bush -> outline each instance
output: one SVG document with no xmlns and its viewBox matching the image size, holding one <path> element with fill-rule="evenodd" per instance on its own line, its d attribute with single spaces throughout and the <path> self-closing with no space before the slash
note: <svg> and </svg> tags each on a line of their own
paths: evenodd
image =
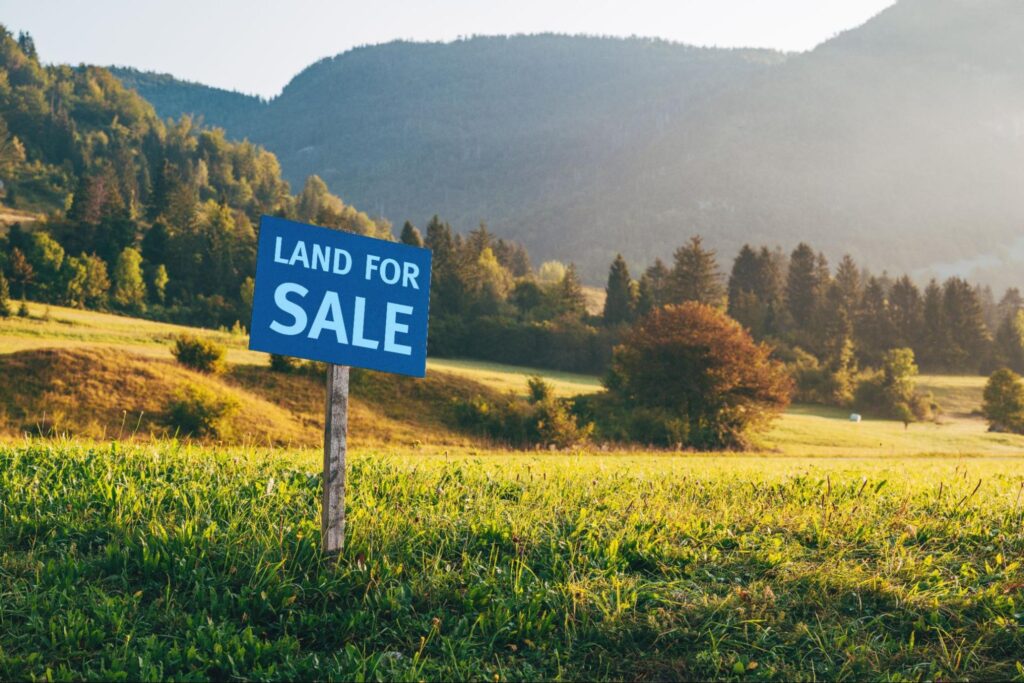
<svg viewBox="0 0 1024 683">
<path fill-rule="evenodd" d="M 878 417 L 902 421 L 907 426 L 912 422 L 930 419 L 938 409 L 931 396 L 916 392 L 914 379 L 918 372 L 912 349 L 891 349 L 883 356 L 883 370 L 867 377 L 859 383 L 854 396 L 854 406 L 861 413 Z"/>
<path fill-rule="evenodd" d="M 1019 375 L 1008 369 L 1001 369 L 992 374 L 987 383 L 984 392 L 983 412 L 989 423 L 989 431 L 1024 434 L 1024 383 Z"/>
<path fill-rule="evenodd" d="M 587 441 L 593 428 L 589 423 L 581 427 L 577 417 L 570 411 L 568 402 L 548 395 L 539 400 L 527 402 L 510 395 L 498 401 L 488 401 L 480 397 L 469 400 L 456 400 L 453 405 L 454 421 L 458 428 L 516 447 L 543 446 L 569 447 Z"/>
<path fill-rule="evenodd" d="M 674 430 L 685 434 L 684 445 L 705 449 L 732 449 L 746 447 L 748 432 L 773 418 L 788 405 L 793 384 L 781 363 L 771 359 L 769 347 L 754 342 L 748 332 L 722 312 L 703 304 L 689 302 L 655 310 L 631 329 L 620 346 L 616 347 L 606 385 L 615 405 L 628 410 L 649 409 L 686 422 L 686 430 Z"/>
<path fill-rule="evenodd" d="M 573 409 L 578 421 L 593 424 L 595 437 L 603 441 L 641 444 L 647 446 L 667 448 L 679 448 L 689 443 L 689 423 L 684 417 L 673 411 L 662 408 L 638 407 L 628 408 L 608 394 L 593 394 L 575 398 Z"/>
<path fill-rule="evenodd" d="M 299 361 L 293 357 L 274 354 L 270 354 L 269 364 L 271 371 L 282 373 L 291 373 L 295 371 L 299 368 Z"/>
<path fill-rule="evenodd" d="M 528 391 L 529 393 L 528 399 L 530 403 L 535 404 L 548 400 L 552 395 L 552 390 L 550 385 L 539 375 L 529 376 L 527 380 Z"/>
<path fill-rule="evenodd" d="M 227 420 L 239 408 L 236 400 L 229 396 L 221 396 L 207 389 L 190 384 L 178 391 L 167 407 L 167 423 L 177 434 L 200 437 L 224 437 L 228 431 Z"/>
<path fill-rule="evenodd" d="M 223 371 L 223 360 L 226 352 L 224 348 L 214 342 L 189 335 L 181 335 L 176 338 L 172 352 L 177 361 L 184 366 L 205 373 L 211 373 L 215 374 Z"/>
</svg>

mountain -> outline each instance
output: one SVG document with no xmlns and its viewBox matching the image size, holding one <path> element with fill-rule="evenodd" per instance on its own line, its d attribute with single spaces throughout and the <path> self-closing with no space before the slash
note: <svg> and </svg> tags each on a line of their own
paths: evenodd
<svg viewBox="0 0 1024 683">
<path fill-rule="evenodd" d="M 109 71 L 119 78 L 124 86 L 134 90 L 152 105 L 162 117 L 178 117 L 185 113 L 200 119 L 204 124 L 229 130 L 238 128 L 265 108 L 266 103 L 258 97 L 216 88 L 193 82 L 176 79 L 172 75 L 142 71 L 128 67 L 110 67 Z"/>
<path fill-rule="evenodd" d="M 792 246 L 805 239 L 834 258 L 847 251 L 874 269 L 909 270 L 919 275 L 961 273 L 1002 285 L 1012 283 L 1024 254 L 1024 45 L 1024 5 L 1014 0 L 901 0 L 860 27 L 840 34 L 810 52 L 794 55 L 755 50 L 702 49 L 660 41 L 542 35 L 470 39 L 447 44 L 396 43 L 356 49 L 309 66 L 269 103 L 237 98 L 238 109 L 221 107 L 220 94 L 204 91 L 182 96 L 179 83 L 148 83 L 142 92 L 164 116 L 192 110 L 210 123 L 223 122 L 232 136 L 247 136 L 276 152 L 290 181 L 316 172 L 344 199 L 398 223 L 408 217 L 419 223 L 436 212 L 466 230 L 482 219 L 500 233 L 524 242 L 536 257 L 577 261 L 588 281 L 600 281 L 617 250 L 637 265 L 665 255 L 696 231 L 728 259 L 744 241 Z"/>
</svg>

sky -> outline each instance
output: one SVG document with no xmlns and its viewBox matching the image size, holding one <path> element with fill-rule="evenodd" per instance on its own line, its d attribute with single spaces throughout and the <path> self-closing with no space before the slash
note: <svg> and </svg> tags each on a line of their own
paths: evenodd
<svg viewBox="0 0 1024 683">
<path fill-rule="evenodd" d="M 0 20 L 11 32 L 29 31 L 44 62 L 127 66 L 171 74 L 184 79 L 267 97 L 276 96 L 292 77 L 313 62 L 357 46 L 400 39 L 446 41 L 464 36 L 549 32 L 579 34 L 657 37 L 701 46 L 761 47 L 804 52 L 845 29 L 856 27 L 891 4 L 893 0 L 521 0 L 486 2 L 478 0 L 287 0 L 0 0 Z"/>
</svg>

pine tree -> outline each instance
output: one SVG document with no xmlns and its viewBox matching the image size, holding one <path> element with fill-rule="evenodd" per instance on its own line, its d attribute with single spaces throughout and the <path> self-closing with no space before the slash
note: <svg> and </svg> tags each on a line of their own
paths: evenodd
<svg viewBox="0 0 1024 683">
<path fill-rule="evenodd" d="M 748 244 L 744 244 L 734 260 L 728 281 L 727 291 L 728 295 L 728 312 L 731 317 L 736 318 L 733 314 L 733 302 L 742 292 L 754 293 L 758 287 L 760 263 L 756 252 Z"/>
<path fill-rule="evenodd" d="M 442 223 L 438 216 L 434 215 L 428 224 L 426 234 L 425 242 L 426 246 L 432 250 L 435 266 L 451 257 L 454 251 L 454 245 L 451 227 L 446 223 Z"/>
<path fill-rule="evenodd" d="M 840 302 L 848 315 L 854 315 L 862 294 L 861 274 L 856 264 L 850 255 L 846 253 L 836 269 L 835 282 L 841 294 Z"/>
<path fill-rule="evenodd" d="M 570 263 L 561 282 L 558 286 L 558 293 L 559 307 L 563 312 L 575 315 L 583 315 L 586 311 L 586 298 L 576 271 L 575 264 Z"/>
<path fill-rule="evenodd" d="M 895 347 L 895 334 L 883 285 L 878 278 L 870 277 L 865 286 L 857 317 L 856 330 L 856 342 L 862 360 L 867 364 L 876 366 L 881 362 L 885 352 Z"/>
<path fill-rule="evenodd" d="M 636 310 L 636 299 L 633 282 L 630 276 L 627 264 L 621 254 L 618 254 L 610 267 L 606 291 L 605 307 L 603 315 L 605 324 L 610 326 L 625 322 L 630 322 L 634 317 Z"/>
<path fill-rule="evenodd" d="M 423 237 L 419 231 L 410 221 L 406 221 L 403 226 L 400 237 L 400 242 L 404 244 L 416 247 L 424 247 L 424 242 Z"/>
<path fill-rule="evenodd" d="M 924 322 L 924 307 L 920 292 L 908 276 L 904 275 L 895 282 L 889 295 L 889 308 L 893 326 L 895 346 L 913 348 L 919 356 Z"/>
<path fill-rule="evenodd" d="M 933 279 L 929 283 L 924 292 L 923 309 L 923 328 L 921 338 L 919 342 L 921 365 L 929 370 L 948 370 L 948 354 L 950 343 L 948 326 L 944 310 L 942 287 Z"/>
<path fill-rule="evenodd" d="M 1024 373 L 1024 311 L 1019 310 L 1006 316 L 1001 323 L 996 333 L 994 341 L 995 351 L 995 367 L 1007 367 L 1018 373 Z"/>
<path fill-rule="evenodd" d="M 797 331 L 808 333 L 812 327 L 821 296 L 821 282 L 818 259 L 811 247 L 805 243 L 800 243 L 791 254 L 786 285 L 786 305 Z"/>
<path fill-rule="evenodd" d="M 983 307 L 976 290 L 968 283 L 960 278 L 952 277 L 943 285 L 943 310 L 951 343 L 949 359 L 950 370 L 977 372 L 989 349 L 990 335 L 985 323 Z"/>
<path fill-rule="evenodd" d="M 647 312 L 668 303 L 668 292 L 671 273 L 662 260 L 658 257 L 652 265 L 648 267 L 642 280 L 646 279 L 650 295 L 650 307 L 644 311 Z"/>
<path fill-rule="evenodd" d="M 714 251 L 705 249 L 700 236 L 693 236 L 688 244 L 677 249 L 674 255 L 674 266 L 670 276 L 669 289 L 669 297 L 672 304 L 693 301 L 719 308 L 723 307 L 725 293 L 723 289 L 721 276 Z"/>
<path fill-rule="evenodd" d="M 10 299 L 10 292 L 8 282 L 2 270 L 0 270 L 0 318 L 6 318 L 10 316 L 11 312 L 9 303 Z"/>
<path fill-rule="evenodd" d="M 749 330 L 754 338 L 759 340 L 777 331 L 777 320 L 781 290 L 781 275 L 776 257 L 765 246 L 757 253 L 748 245 L 744 245 L 734 262 L 728 285 L 728 314 Z"/>
<path fill-rule="evenodd" d="M 646 272 L 639 280 L 637 290 L 636 313 L 639 318 L 648 315 L 656 306 L 654 290 L 651 279 Z"/>
</svg>

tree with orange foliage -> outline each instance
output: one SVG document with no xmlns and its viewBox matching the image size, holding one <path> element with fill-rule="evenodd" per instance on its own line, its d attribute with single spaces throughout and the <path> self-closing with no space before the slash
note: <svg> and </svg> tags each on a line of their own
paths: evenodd
<svg viewBox="0 0 1024 683">
<path fill-rule="evenodd" d="M 747 446 L 747 434 L 779 414 L 789 403 L 792 383 L 782 364 L 770 358 L 770 349 L 765 345 L 756 343 L 742 326 L 715 308 L 694 302 L 657 308 L 634 326 L 621 345 L 615 348 L 606 386 L 625 408 L 652 409 L 669 413 L 685 425 L 685 445 L 702 449 L 740 449 Z"/>
</svg>

